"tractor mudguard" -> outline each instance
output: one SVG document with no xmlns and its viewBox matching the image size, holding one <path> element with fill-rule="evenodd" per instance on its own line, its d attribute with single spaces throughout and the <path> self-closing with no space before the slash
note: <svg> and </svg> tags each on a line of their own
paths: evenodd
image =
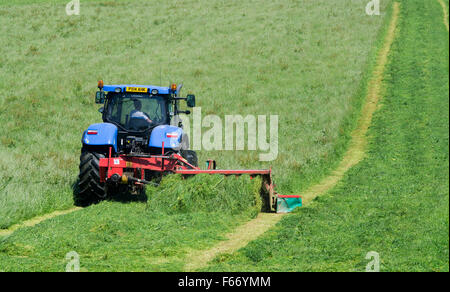
<svg viewBox="0 0 450 292">
<path fill-rule="evenodd" d="M 182 144 L 183 130 L 178 127 L 167 125 L 162 125 L 154 128 L 151 134 L 149 145 L 151 147 L 162 148 L 163 143 L 164 141 L 164 148 L 170 148 L 178 151 L 182 148 Z"/>
<path fill-rule="evenodd" d="M 82 141 L 83 145 L 94 146 L 112 146 L 117 153 L 117 142 L 118 128 L 114 125 L 110 123 L 100 123 L 96 124 L 90 125 L 88 129 L 83 133 Z"/>
</svg>

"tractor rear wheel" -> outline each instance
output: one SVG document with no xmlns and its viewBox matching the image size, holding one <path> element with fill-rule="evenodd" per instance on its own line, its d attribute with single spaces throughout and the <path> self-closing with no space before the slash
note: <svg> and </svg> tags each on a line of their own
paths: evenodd
<svg viewBox="0 0 450 292">
<path fill-rule="evenodd" d="M 182 150 L 181 155 L 184 158 L 192 165 L 196 167 L 198 167 L 198 159 L 197 154 L 195 151 L 191 150 Z"/>
<path fill-rule="evenodd" d="M 78 189 L 78 191 L 75 195 L 75 204 L 81 206 L 87 206 L 98 202 L 106 197 L 107 193 L 105 183 L 100 182 L 100 175 L 99 162 L 100 158 L 105 158 L 105 154 L 97 152 L 93 152 L 89 151 L 83 149 L 80 158 Z"/>
</svg>

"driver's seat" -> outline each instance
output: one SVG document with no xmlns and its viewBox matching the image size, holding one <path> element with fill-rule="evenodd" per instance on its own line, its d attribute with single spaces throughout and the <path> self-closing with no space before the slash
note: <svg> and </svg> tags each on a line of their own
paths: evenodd
<svg viewBox="0 0 450 292">
<path fill-rule="evenodd" d="M 149 126 L 149 124 L 145 119 L 141 118 L 130 118 L 130 120 L 128 124 L 128 128 L 132 131 L 141 131 L 146 130 Z"/>
</svg>

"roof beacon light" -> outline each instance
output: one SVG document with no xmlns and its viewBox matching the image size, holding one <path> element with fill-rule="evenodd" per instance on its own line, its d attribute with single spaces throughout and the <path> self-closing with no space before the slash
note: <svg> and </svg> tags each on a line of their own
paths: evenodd
<svg viewBox="0 0 450 292">
<path fill-rule="evenodd" d="M 177 84 L 173 83 L 175 84 L 171 84 L 171 90 L 175 92 L 177 89 Z"/>
<path fill-rule="evenodd" d="M 103 89 L 104 85 L 104 84 L 103 80 L 99 80 L 101 81 L 98 81 L 98 87 L 99 89 Z"/>
</svg>

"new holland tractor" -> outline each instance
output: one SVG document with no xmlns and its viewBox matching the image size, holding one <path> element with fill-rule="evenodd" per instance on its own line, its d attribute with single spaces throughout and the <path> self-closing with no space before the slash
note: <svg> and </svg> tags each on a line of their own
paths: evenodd
<svg viewBox="0 0 450 292">
<path fill-rule="evenodd" d="M 103 81 L 99 81 L 98 86 L 99 90 L 96 95 L 96 103 L 105 105 L 98 110 L 102 115 L 103 123 L 93 124 L 83 133 L 77 201 L 82 204 L 88 204 L 93 201 L 106 198 L 108 194 L 122 186 L 131 186 L 133 192 L 141 190 L 144 183 L 151 180 L 155 175 L 154 171 L 132 167 L 132 161 L 127 162 L 119 160 L 120 156 L 133 157 L 142 163 L 147 156 L 169 155 L 176 154 L 190 168 L 198 166 L 197 156 L 195 152 L 190 150 L 188 137 L 183 131 L 183 126 L 179 114 L 189 114 L 189 111 L 180 111 L 180 101 L 186 101 L 188 107 L 195 107 L 195 96 L 179 97 L 178 94 L 182 86 L 172 85 L 168 87 L 133 85 L 104 85 Z M 122 162 L 129 165 L 119 174 L 109 177 L 110 183 L 106 183 L 105 171 L 101 168 L 101 160 L 108 157 L 115 158 L 110 165 L 116 167 Z M 125 178 L 140 180 L 130 184 L 124 182 Z"/>
<path fill-rule="evenodd" d="M 139 194 L 143 192 L 145 185 L 160 179 L 166 174 L 177 173 L 187 177 L 193 175 L 204 173 L 231 176 L 248 175 L 252 178 L 261 175 L 263 184 L 261 190 L 263 201 L 263 209 L 267 211 L 287 212 L 301 205 L 301 196 L 282 196 L 275 192 L 271 169 L 263 170 L 224 170 L 216 169 L 216 163 L 213 159 L 206 162 L 207 169 L 203 170 L 198 167 L 198 160 L 196 152 L 191 150 L 188 135 L 184 132 L 180 114 L 191 114 L 188 110 L 184 111 L 180 110 L 180 101 L 185 101 L 188 107 L 195 107 L 195 95 L 189 95 L 185 97 L 178 96 L 183 85 L 178 86 L 174 84 L 168 87 L 163 87 L 148 85 L 104 85 L 103 81 L 99 81 L 95 100 L 97 104 L 103 104 L 99 111 L 102 115 L 103 123 L 93 124 L 83 133 L 81 155 L 80 159 L 78 189 L 75 195 L 76 204 L 83 206 L 105 199 L 109 195 L 123 191 L 127 191 L 133 194 Z"/>
</svg>

